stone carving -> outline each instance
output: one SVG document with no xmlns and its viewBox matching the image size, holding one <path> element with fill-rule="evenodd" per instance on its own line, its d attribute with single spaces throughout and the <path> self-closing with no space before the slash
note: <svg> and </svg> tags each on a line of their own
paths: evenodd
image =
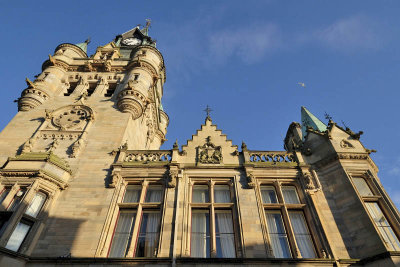
<svg viewBox="0 0 400 267">
<path fill-rule="evenodd" d="M 95 71 L 95 69 L 92 64 L 91 62 L 87 62 L 85 66 L 86 70 L 90 72 L 91 72 Z"/>
<path fill-rule="evenodd" d="M 78 102 L 83 105 L 86 103 L 84 103 L 88 98 L 88 92 L 86 91 L 84 91 L 78 98 L 76 102 Z"/>
<path fill-rule="evenodd" d="M 202 146 L 198 148 L 198 161 L 199 163 L 212 164 L 217 164 L 222 162 L 222 150 L 221 146 L 215 146 L 211 141 L 211 136 L 206 137 L 206 143 Z"/>
<path fill-rule="evenodd" d="M 254 188 L 256 183 L 256 180 L 253 174 L 252 173 L 248 173 L 247 178 L 247 182 L 248 188 Z"/>
<path fill-rule="evenodd" d="M 353 132 L 350 128 L 346 127 L 345 131 L 354 139 L 357 140 L 359 140 L 361 135 L 363 134 L 363 131 L 359 131 L 358 133 Z"/>
<path fill-rule="evenodd" d="M 85 142 L 84 142 L 83 138 L 78 139 L 74 144 L 73 144 L 71 148 L 72 152 L 69 156 L 71 158 L 75 158 L 81 150 L 83 147 Z"/>
<path fill-rule="evenodd" d="M 108 187 L 112 188 L 116 188 L 115 187 L 118 182 L 122 177 L 119 171 L 113 170 L 110 178 L 111 178 L 109 183 L 108 186 Z"/>
<path fill-rule="evenodd" d="M 170 162 L 172 157 L 172 152 L 169 150 L 143 150 L 141 151 L 128 151 L 123 161 L 126 162 L 136 162 L 140 163 L 155 162 Z"/>
<path fill-rule="evenodd" d="M 167 171 L 166 176 L 166 182 L 168 187 L 171 188 L 175 188 L 176 186 L 176 182 L 178 175 L 178 170 L 171 170 L 171 169 Z"/>
<path fill-rule="evenodd" d="M 47 55 L 49 56 L 49 61 L 52 63 L 50 64 L 56 65 L 57 61 L 54 57 L 51 56 L 51 54 Z"/>
<path fill-rule="evenodd" d="M 74 129 L 78 128 L 82 128 L 83 124 L 91 117 L 89 110 L 85 109 L 80 106 L 74 106 L 71 108 L 69 108 L 61 112 L 57 112 L 52 118 L 52 122 L 54 126 L 55 126 L 61 130 Z"/>
<path fill-rule="evenodd" d="M 104 62 L 104 67 L 105 71 L 110 72 L 112 69 L 110 61 L 106 60 L 108 61 Z"/>
<path fill-rule="evenodd" d="M 304 181 L 305 185 L 306 188 L 310 190 L 316 189 L 315 188 L 315 187 L 311 174 L 307 172 L 303 172 L 302 177 Z"/>
<path fill-rule="evenodd" d="M 57 139 L 54 139 L 54 140 L 50 145 L 47 150 L 49 152 L 54 152 L 54 150 L 58 147 L 59 143 Z"/>
<path fill-rule="evenodd" d="M 84 146 L 88 128 L 94 118 L 94 114 L 91 108 L 87 106 L 79 104 L 69 105 L 53 111 L 49 110 L 46 110 L 44 115 L 45 119 L 33 137 L 27 142 L 23 146 L 21 153 L 31 152 L 34 145 L 35 145 L 35 150 L 40 151 L 53 151 L 57 150 L 60 153 L 65 153 L 70 157 L 74 158 L 78 155 Z"/>
<path fill-rule="evenodd" d="M 245 150 L 247 150 L 247 146 L 245 142 L 243 140 L 242 143 L 241 147 L 242 151 Z"/>
<path fill-rule="evenodd" d="M 283 162 L 291 163 L 295 163 L 296 161 L 294 156 L 292 153 L 283 151 L 284 152 L 274 151 L 276 152 L 264 151 L 249 151 L 250 161 L 251 162 L 262 162 L 281 163 L 285 163 Z"/>
<path fill-rule="evenodd" d="M 89 85 L 86 79 L 84 78 L 86 77 L 80 76 L 78 83 L 79 85 L 83 85 L 88 86 Z"/>
<path fill-rule="evenodd" d="M 27 153 L 32 151 L 33 149 L 34 143 L 35 145 L 36 139 L 33 137 L 32 137 L 23 145 L 22 150 L 21 152 L 23 153 Z"/>
<path fill-rule="evenodd" d="M 342 141 L 341 139 L 340 146 L 340 147 L 348 149 L 354 148 L 354 146 L 348 141 L 344 139 Z"/>
<path fill-rule="evenodd" d="M 173 149 L 175 150 L 179 149 L 178 141 L 177 138 L 173 145 Z"/>
</svg>

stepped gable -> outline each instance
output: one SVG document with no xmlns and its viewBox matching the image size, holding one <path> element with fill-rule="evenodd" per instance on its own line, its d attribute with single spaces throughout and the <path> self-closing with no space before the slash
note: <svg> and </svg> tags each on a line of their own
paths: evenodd
<svg viewBox="0 0 400 267">
<path fill-rule="evenodd" d="M 216 165 L 223 164 L 239 164 L 239 159 L 237 155 L 238 147 L 232 144 L 231 140 L 227 139 L 227 135 L 223 134 L 221 130 L 217 129 L 217 125 L 213 124 L 211 118 L 207 118 L 205 122 L 191 139 L 187 141 L 187 144 L 182 146 L 184 157 L 184 162 L 188 163 L 192 162 L 198 164 Z M 221 156 L 219 160 L 219 150 L 221 152 Z"/>
</svg>

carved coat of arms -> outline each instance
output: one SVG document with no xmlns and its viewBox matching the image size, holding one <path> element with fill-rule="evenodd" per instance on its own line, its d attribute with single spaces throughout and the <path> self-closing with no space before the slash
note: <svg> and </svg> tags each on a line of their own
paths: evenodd
<svg viewBox="0 0 400 267">
<path fill-rule="evenodd" d="M 201 163 L 210 164 L 215 164 L 223 162 L 222 161 L 222 150 L 221 146 L 216 146 L 211 142 L 211 138 L 209 135 L 206 139 L 206 143 L 202 146 L 198 147 L 198 162 Z"/>
</svg>

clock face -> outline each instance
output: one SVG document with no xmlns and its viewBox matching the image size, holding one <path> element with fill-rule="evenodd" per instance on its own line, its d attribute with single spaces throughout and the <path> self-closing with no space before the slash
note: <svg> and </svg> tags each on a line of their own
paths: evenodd
<svg viewBox="0 0 400 267">
<path fill-rule="evenodd" d="M 124 39 L 122 42 L 123 44 L 132 46 L 135 45 L 139 45 L 141 42 L 141 40 L 137 38 L 126 38 L 128 39 Z"/>
<path fill-rule="evenodd" d="M 67 110 L 63 112 L 57 116 L 53 118 L 53 124 L 62 129 L 69 129 L 76 128 L 81 125 L 87 120 L 88 116 L 87 111 L 79 108 L 75 109 Z"/>
</svg>

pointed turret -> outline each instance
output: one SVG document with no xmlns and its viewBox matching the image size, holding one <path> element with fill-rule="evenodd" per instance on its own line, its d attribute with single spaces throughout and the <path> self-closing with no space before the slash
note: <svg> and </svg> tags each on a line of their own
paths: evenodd
<svg viewBox="0 0 400 267">
<path fill-rule="evenodd" d="M 86 40 L 84 41 L 86 42 L 74 44 L 77 46 L 82 49 L 86 54 L 87 52 L 87 47 L 90 42 L 90 38 L 89 38 Z"/>
<path fill-rule="evenodd" d="M 303 141 L 305 137 L 307 132 L 306 131 L 308 127 L 310 127 L 314 129 L 322 132 L 327 130 L 327 126 L 320 120 L 315 116 L 308 110 L 303 106 L 301 108 L 301 117 L 302 127 L 302 131 Z"/>
</svg>

